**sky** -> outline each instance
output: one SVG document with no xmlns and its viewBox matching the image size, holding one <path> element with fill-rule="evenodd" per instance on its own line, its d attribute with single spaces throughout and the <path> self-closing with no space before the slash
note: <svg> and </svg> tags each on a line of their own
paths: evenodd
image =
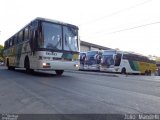
<svg viewBox="0 0 160 120">
<path fill-rule="evenodd" d="M 7 39 L 36 17 L 42 17 L 69 23 L 79 26 L 79 35 L 81 40 L 95 44 L 111 48 L 117 48 L 121 50 L 134 52 L 146 55 L 151 55 L 160 56 L 160 46 L 159 42 L 160 38 L 160 0 L 0 0 L 0 44 L 3 45 L 5 40 Z"/>
</svg>

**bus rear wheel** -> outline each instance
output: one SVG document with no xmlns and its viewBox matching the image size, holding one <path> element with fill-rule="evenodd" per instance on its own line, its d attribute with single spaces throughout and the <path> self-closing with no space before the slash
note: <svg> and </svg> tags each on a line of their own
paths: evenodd
<svg viewBox="0 0 160 120">
<path fill-rule="evenodd" d="M 7 59 L 7 65 L 6 63 L 8 70 L 15 70 L 15 67 L 14 66 L 10 66 L 9 63 L 9 59 Z"/>
<path fill-rule="evenodd" d="M 148 75 L 151 76 L 151 72 L 152 74 L 151 70 L 149 70 Z"/>
<path fill-rule="evenodd" d="M 146 70 L 145 73 L 145 75 L 151 75 L 151 70 Z"/>
<path fill-rule="evenodd" d="M 61 76 L 63 74 L 64 70 L 55 70 L 56 74 L 56 75 Z"/>
<path fill-rule="evenodd" d="M 7 59 L 7 61 L 6 65 L 9 71 L 11 68 L 9 65 L 9 59 Z"/>
</svg>

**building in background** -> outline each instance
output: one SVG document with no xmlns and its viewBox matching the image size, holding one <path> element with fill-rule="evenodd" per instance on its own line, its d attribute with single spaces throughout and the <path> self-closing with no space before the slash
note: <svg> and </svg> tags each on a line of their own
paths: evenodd
<svg viewBox="0 0 160 120">
<path fill-rule="evenodd" d="M 98 45 L 91 43 L 83 41 L 80 41 L 80 52 L 85 52 L 95 50 L 108 50 L 112 48 L 110 48 Z"/>
</svg>

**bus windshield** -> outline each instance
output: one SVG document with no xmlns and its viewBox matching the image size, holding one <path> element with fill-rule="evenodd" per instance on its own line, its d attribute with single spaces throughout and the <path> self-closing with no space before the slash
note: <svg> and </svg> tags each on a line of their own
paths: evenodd
<svg viewBox="0 0 160 120">
<path fill-rule="evenodd" d="M 78 39 L 78 30 L 70 26 L 64 26 L 63 29 L 63 38 L 64 38 L 63 42 L 64 50 L 73 51 L 78 51 L 78 41 L 77 43 Z"/>
<path fill-rule="evenodd" d="M 42 23 L 43 33 L 43 41 L 41 41 L 40 46 L 41 48 L 45 48 L 49 49 L 58 50 L 75 51 L 77 52 L 79 51 L 78 44 L 78 29 L 70 26 L 63 26 L 62 28 L 62 25 L 50 23 L 44 22 Z M 63 45 L 63 49 L 62 47 Z"/>
<path fill-rule="evenodd" d="M 102 64 L 104 64 L 108 66 L 113 65 L 114 65 L 114 63 L 113 54 L 109 55 L 102 55 Z"/>
</svg>

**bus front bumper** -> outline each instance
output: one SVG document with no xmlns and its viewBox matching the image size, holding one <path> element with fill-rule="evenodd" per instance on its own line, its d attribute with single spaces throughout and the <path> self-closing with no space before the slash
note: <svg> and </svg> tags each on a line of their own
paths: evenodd
<svg viewBox="0 0 160 120">
<path fill-rule="evenodd" d="M 104 67 L 100 67 L 100 71 L 109 72 L 119 72 L 114 68 L 110 68 Z"/>
<path fill-rule="evenodd" d="M 79 62 L 77 61 L 40 61 L 37 66 L 37 68 L 40 70 L 49 71 L 52 70 L 50 71 L 55 70 L 78 70 L 80 66 Z"/>
<path fill-rule="evenodd" d="M 100 70 L 99 67 L 99 65 L 84 65 L 84 70 Z"/>
</svg>

